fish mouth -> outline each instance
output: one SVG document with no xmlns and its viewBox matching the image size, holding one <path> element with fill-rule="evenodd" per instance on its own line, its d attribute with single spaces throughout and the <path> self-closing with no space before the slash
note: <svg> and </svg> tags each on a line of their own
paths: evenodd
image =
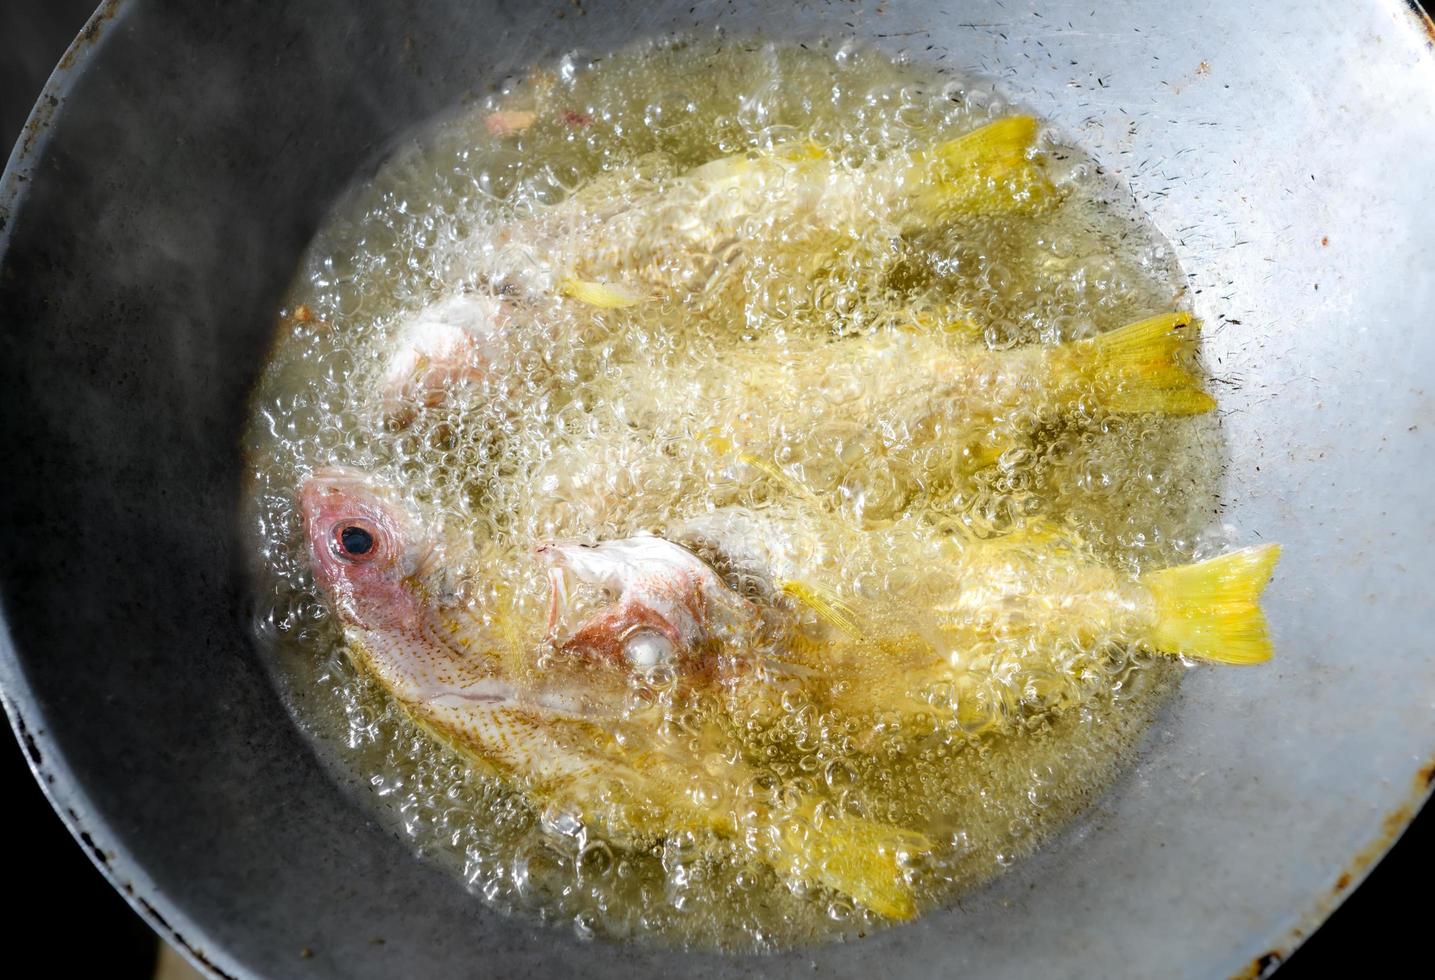
<svg viewBox="0 0 1435 980">
<path fill-rule="evenodd" d="M 533 557 L 546 569 L 549 597 L 547 621 L 547 630 L 549 642 L 557 642 L 565 619 L 573 612 L 574 597 L 571 590 L 577 585 L 594 586 L 612 599 L 617 597 L 617 590 L 605 586 L 583 559 L 585 550 L 596 548 L 591 544 L 568 540 L 544 540 L 533 547 Z"/>
</svg>

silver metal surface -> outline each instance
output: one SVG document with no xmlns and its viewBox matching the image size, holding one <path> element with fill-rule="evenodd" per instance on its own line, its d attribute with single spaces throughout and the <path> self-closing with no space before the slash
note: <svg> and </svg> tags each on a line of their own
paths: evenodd
<svg viewBox="0 0 1435 980">
<path fill-rule="evenodd" d="M 589 974 L 599 976 L 755 976 L 1206 977 L 1268 971 L 1321 921 L 1427 795 L 1435 752 L 1435 659 L 1432 654 L 1435 513 L 1428 503 L 1435 450 L 1435 279 L 1429 268 L 1435 249 L 1435 34 L 1404 2 L 1174 3 L 1094 2 L 594 3 L 582 6 L 453 5 L 450 22 L 490 53 L 487 80 L 573 46 L 602 51 L 641 36 L 719 27 L 733 37 L 851 37 L 996 78 L 1015 100 L 1036 109 L 1123 181 L 1174 246 L 1194 285 L 1210 365 L 1226 381 L 1220 400 L 1231 455 L 1222 515 L 1239 541 L 1279 540 L 1286 552 L 1268 596 L 1278 658 L 1263 669 L 1194 671 L 1151 734 L 1138 765 L 1062 838 L 956 908 L 857 942 L 762 959 L 662 954 L 584 943 L 550 932 L 516 952 L 523 927 L 475 908 L 471 931 L 425 940 L 429 953 L 404 952 L 422 975 Z M 269 947 L 297 948 L 301 930 L 256 912 L 263 891 L 234 905 L 237 923 L 192 912 L 208 880 L 199 854 L 187 879 L 132 859 L 139 829 L 87 792 L 45 731 L 65 725 L 31 690 L 23 657 L 6 649 L 0 667 L 11 717 L 27 718 L 55 798 L 109 853 L 107 870 L 229 974 L 276 972 Z M 371 934 L 387 884 L 355 866 L 347 898 L 313 916 Z M 397 967 L 395 960 L 365 960 L 335 939 L 331 955 L 283 960 L 290 975 L 378 976 Z M 44 145 L 12 158 L 0 207 L 26 193 L 19 177 L 43 170 Z M 103 71 L 104 39 L 82 59 Z M 109 31 L 123 30 L 131 12 L 124 4 Z"/>
</svg>

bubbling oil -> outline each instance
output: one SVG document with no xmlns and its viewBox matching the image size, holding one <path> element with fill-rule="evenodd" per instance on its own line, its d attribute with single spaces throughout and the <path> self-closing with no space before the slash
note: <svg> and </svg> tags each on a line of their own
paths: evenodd
<svg viewBox="0 0 1435 980">
<path fill-rule="evenodd" d="M 663 296 L 627 309 L 594 309 L 556 296 L 527 300 L 494 373 L 399 425 L 384 417 L 378 390 L 401 328 L 419 309 L 455 293 L 493 289 L 492 272 L 472 256 L 497 228 L 531 228 L 553 209 L 675 194 L 685 172 L 720 157 L 813 143 L 855 170 L 928 147 L 1015 111 L 991 84 L 857 47 L 676 42 L 646 45 L 600 59 L 569 58 L 424 131 L 338 206 L 313 243 L 282 311 L 278 343 L 256 394 L 248 441 L 250 522 L 257 535 L 256 630 L 293 711 L 334 767 L 427 855 L 452 867 L 486 903 L 595 936 L 715 949 L 769 950 L 865 934 L 886 922 L 849 897 L 776 871 L 735 839 L 684 829 L 638 841 L 497 778 L 427 735 L 345 656 L 345 638 L 310 576 L 294 489 L 317 466 L 367 469 L 448 532 L 453 579 L 501 585 L 538 624 L 544 591 L 531 546 L 554 536 L 594 541 L 671 528 L 679 519 L 734 507 L 781 516 L 784 507 L 816 507 L 836 529 L 819 569 L 827 586 L 858 604 L 898 603 L 891 615 L 921 614 L 900 601 L 945 569 L 840 543 L 886 532 L 990 538 L 1038 521 L 1059 523 L 1105 564 L 1133 572 L 1199 558 L 1220 544 L 1200 536 L 1215 505 L 1220 439 L 1211 419 L 1112 415 L 1086 403 L 1058 415 L 1037 402 L 1022 410 L 1031 421 L 986 464 L 917 494 L 942 440 L 903 435 L 891 418 L 833 409 L 810 415 L 796 442 L 774 441 L 735 464 L 730 447 L 753 443 L 738 421 L 763 407 L 731 403 L 755 360 L 824 363 L 818 352 L 861 359 L 871 338 L 920 328 L 921 342 L 941 351 L 1003 351 L 1082 338 L 1177 306 L 1185 288 L 1168 246 L 1082 153 L 1046 137 L 1046 164 L 1062 200 L 1044 211 L 960 217 L 905 235 L 872 212 L 840 255 L 807 265 L 799 282 L 754 251 L 721 301 L 704 307 Z M 903 869 L 920 909 L 937 908 L 1006 869 L 1058 831 L 1116 778 L 1182 670 L 1178 661 L 1111 648 L 1070 698 L 1042 698 L 1043 666 L 1001 676 L 1004 709 L 977 725 L 933 699 L 929 711 L 843 708 L 779 679 L 759 705 L 742 707 L 708 691 L 672 696 L 672 684 L 634 682 L 655 743 L 690 738 L 693 713 L 711 715 L 755 775 L 753 794 L 819 796 L 863 818 L 921 830 L 935 845 Z M 801 415 L 811 378 L 795 368 L 769 409 Z M 492 112 L 534 114 L 521 132 L 493 133 Z M 661 252 L 665 227 L 642 245 Z"/>
</svg>

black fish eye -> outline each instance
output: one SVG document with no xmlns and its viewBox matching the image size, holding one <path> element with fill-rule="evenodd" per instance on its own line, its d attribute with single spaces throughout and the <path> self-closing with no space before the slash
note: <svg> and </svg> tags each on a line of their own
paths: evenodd
<svg viewBox="0 0 1435 980">
<path fill-rule="evenodd" d="M 343 528 L 340 533 L 341 544 L 346 552 L 355 555 L 365 555 L 372 549 L 374 543 L 372 534 L 360 527 L 351 525 Z"/>
<path fill-rule="evenodd" d="M 332 532 L 333 550 L 336 556 L 351 561 L 365 561 L 375 556 L 377 542 L 375 529 L 367 521 L 352 519 L 334 525 Z"/>
</svg>

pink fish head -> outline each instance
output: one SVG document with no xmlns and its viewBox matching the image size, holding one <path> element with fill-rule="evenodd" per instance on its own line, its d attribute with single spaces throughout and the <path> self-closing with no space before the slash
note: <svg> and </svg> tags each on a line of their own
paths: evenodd
<svg viewBox="0 0 1435 980">
<path fill-rule="evenodd" d="M 452 589 L 439 540 L 392 493 L 363 472 L 344 468 L 323 468 L 302 483 L 299 496 L 313 573 L 350 637 L 349 652 L 399 699 L 409 704 L 494 705 L 512 701 L 515 687 L 501 676 L 482 635 L 461 596 Z"/>
<path fill-rule="evenodd" d="M 550 587 L 549 629 L 551 638 L 565 650 L 607 662 L 649 668 L 695 652 L 714 640 L 730 640 L 752 626 L 758 618 L 754 607 L 726 585 L 713 569 L 687 549 L 651 534 L 594 543 L 546 542 L 537 546 L 536 557 L 547 567 Z M 609 601 L 574 628 L 565 640 L 559 635 L 569 609 L 569 578 L 602 591 Z"/>
<path fill-rule="evenodd" d="M 372 484 L 368 475 L 360 471 L 338 467 L 317 469 L 301 486 L 299 500 L 314 576 L 346 624 L 374 630 L 403 626 L 418 619 L 422 602 L 412 578 L 429 549 L 427 538 L 419 532 L 409 512 Z"/>
</svg>

